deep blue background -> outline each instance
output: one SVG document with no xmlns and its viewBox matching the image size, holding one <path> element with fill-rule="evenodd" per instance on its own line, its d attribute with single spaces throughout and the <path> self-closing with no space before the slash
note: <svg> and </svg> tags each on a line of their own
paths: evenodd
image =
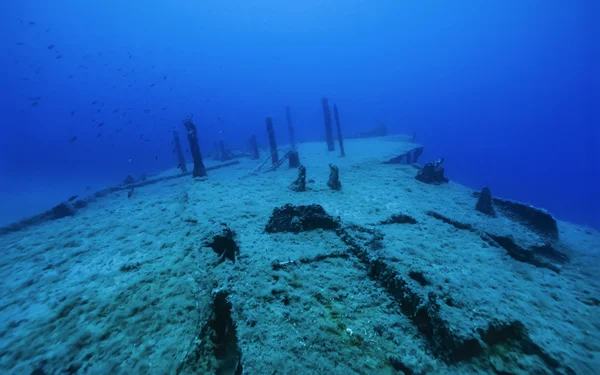
<svg viewBox="0 0 600 375">
<path fill-rule="evenodd" d="M 367 130 L 382 121 L 394 132 L 417 133 L 417 140 L 426 145 L 425 160 L 445 156 L 449 178 L 477 189 L 488 184 L 495 195 L 526 201 L 549 209 L 555 216 L 600 228 L 600 201 L 598 197 L 599 129 L 597 27 L 593 24 L 599 13 L 594 1 L 357 1 L 248 1 L 178 1 L 104 0 L 36 1 L 2 2 L 0 9 L 3 83 L 0 104 L 0 224 L 40 211 L 89 185 L 95 188 L 120 181 L 129 173 L 136 175 L 174 167 L 170 129 L 181 128 L 180 119 L 193 112 L 201 130 L 203 150 L 212 149 L 212 142 L 222 136 L 233 146 L 242 146 L 252 132 L 264 143 L 264 116 L 273 115 L 280 140 L 286 142 L 284 106 L 291 104 L 299 140 L 320 139 L 323 135 L 320 98 L 325 95 L 339 106 L 345 133 Z M 29 98 L 40 96 L 37 107 Z"/>
</svg>

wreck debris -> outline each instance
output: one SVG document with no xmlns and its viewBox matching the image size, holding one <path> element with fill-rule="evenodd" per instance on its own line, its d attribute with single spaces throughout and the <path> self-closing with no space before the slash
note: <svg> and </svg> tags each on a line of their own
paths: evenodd
<svg viewBox="0 0 600 375">
<path fill-rule="evenodd" d="M 340 222 L 339 218 L 335 218 L 327 214 L 321 205 L 316 204 L 295 206 L 290 204 L 287 204 L 279 208 L 275 208 L 265 229 L 266 233 L 276 233 L 285 232 L 298 233 L 317 229 L 330 230 L 335 230 L 340 226 Z"/>
<path fill-rule="evenodd" d="M 333 107 L 335 122 L 336 120 L 336 125 L 340 150 L 340 153 L 341 157 L 345 157 L 345 152 L 342 133 L 341 128 L 338 111 L 337 106 L 335 103 Z"/>
<path fill-rule="evenodd" d="M 194 123 L 191 118 L 183 119 L 183 123 L 186 129 L 190 146 L 190 151 L 192 155 L 194 166 L 192 175 L 195 179 L 195 177 L 204 177 L 207 175 L 200 150 L 198 142 L 196 125 Z"/>
<path fill-rule="evenodd" d="M 412 163 L 418 163 L 418 160 L 422 153 L 423 153 L 424 149 L 424 147 L 419 147 L 415 149 L 413 153 Z"/>
<path fill-rule="evenodd" d="M 127 185 L 135 183 L 136 181 L 134 177 L 130 175 L 128 175 L 123 182 L 124 185 Z"/>
<path fill-rule="evenodd" d="M 220 227 L 216 229 L 211 241 L 204 245 L 213 249 L 219 256 L 219 263 L 226 259 L 230 260 L 235 264 L 235 259 L 239 252 L 239 248 L 235 240 L 236 233 L 232 230 L 225 224 L 221 223 Z"/>
<path fill-rule="evenodd" d="M 341 190 L 342 186 L 340 181 L 339 178 L 339 168 L 333 164 L 329 164 L 330 170 L 329 181 L 328 179 L 327 185 L 330 189 L 338 191 Z"/>
<path fill-rule="evenodd" d="M 324 97 L 322 100 L 322 106 L 324 118 L 325 126 L 325 132 L 328 151 L 334 151 L 335 147 L 334 144 L 332 127 L 332 123 L 330 110 L 328 102 L 328 99 Z"/>
<path fill-rule="evenodd" d="M 296 148 L 295 141 L 295 134 L 294 127 L 292 121 L 290 106 L 286 106 L 286 116 L 288 128 L 290 139 L 290 146 L 293 150 L 294 149 Z"/>
<path fill-rule="evenodd" d="M 380 225 L 395 224 L 417 224 L 417 220 L 410 216 L 405 214 L 393 214 L 391 217 L 379 223 Z"/>
<path fill-rule="evenodd" d="M 442 165 L 444 160 L 443 158 L 436 161 L 427 163 L 420 169 L 415 178 L 420 181 L 429 184 L 439 184 L 446 183 L 450 180 L 444 177 L 444 169 Z"/>
<path fill-rule="evenodd" d="M 492 201 L 495 207 L 504 215 L 510 219 L 522 223 L 535 232 L 550 239 L 555 240 L 559 238 L 558 226 L 556 220 L 548 211 L 515 201 L 493 197 Z M 478 192 L 474 192 L 472 196 L 479 198 L 481 194 Z"/>
<path fill-rule="evenodd" d="M 476 205 L 476 210 L 477 210 L 491 217 L 495 217 L 496 215 L 492 202 L 492 197 L 491 190 L 487 187 L 483 187 L 480 195 Z"/>
<path fill-rule="evenodd" d="M 306 191 L 306 168 L 302 165 L 301 164 L 298 168 L 298 178 L 288 187 L 292 190 L 298 192 L 302 192 Z"/>
<path fill-rule="evenodd" d="M 275 134 L 272 122 L 272 118 L 269 116 L 267 117 L 266 118 L 266 125 L 268 136 L 270 148 L 271 157 L 272 165 L 276 165 L 279 160 L 278 152 L 277 147 L 275 136 Z"/>
<path fill-rule="evenodd" d="M 178 166 L 177 167 L 183 172 L 181 173 L 186 173 L 187 171 L 187 167 L 184 155 L 181 146 L 180 137 L 179 139 L 179 134 L 177 131 L 173 130 L 173 135 L 174 151 L 176 154 L 178 162 Z"/>
</svg>

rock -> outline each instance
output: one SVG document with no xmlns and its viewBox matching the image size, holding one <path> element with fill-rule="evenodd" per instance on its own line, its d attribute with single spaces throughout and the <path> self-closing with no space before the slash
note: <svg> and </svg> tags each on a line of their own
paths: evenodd
<svg viewBox="0 0 600 375">
<path fill-rule="evenodd" d="M 340 224 L 339 218 L 335 218 L 327 214 L 321 205 L 316 204 L 296 206 L 287 204 L 279 208 L 275 208 L 265 229 L 266 233 L 272 233 L 285 232 L 298 233 L 317 229 L 332 230 L 339 228 Z"/>
<path fill-rule="evenodd" d="M 488 187 L 484 187 L 482 190 L 476 205 L 476 210 L 477 210 L 491 217 L 495 217 L 496 215 L 492 202 L 492 196 L 491 191 Z"/>
<path fill-rule="evenodd" d="M 444 169 L 442 166 L 444 159 L 442 158 L 437 161 L 427 163 L 420 169 L 415 178 L 420 181 L 429 184 L 439 184 L 446 183 L 450 180 L 444 177 Z"/>
<path fill-rule="evenodd" d="M 298 177 L 289 187 L 290 189 L 297 192 L 302 192 L 306 191 L 306 168 L 302 165 L 298 166 L 299 172 Z"/>
<path fill-rule="evenodd" d="M 342 189 L 341 183 L 339 179 L 339 168 L 333 164 L 329 164 L 330 170 L 330 174 L 329 179 L 327 185 L 330 189 L 338 191 Z"/>
</svg>

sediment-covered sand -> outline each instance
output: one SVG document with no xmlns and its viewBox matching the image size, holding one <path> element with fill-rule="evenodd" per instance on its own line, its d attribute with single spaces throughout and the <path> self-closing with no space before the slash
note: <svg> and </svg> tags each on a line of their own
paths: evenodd
<svg viewBox="0 0 600 375">
<path fill-rule="evenodd" d="M 71 217 L 50 221 L 0 236 L 0 374 L 64 374 L 596 374 L 600 371 L 600 235 L 596 231 L 559 221 L 559 240 L 549 240 L 529 227 L 500 213 L 494 219 L 476 211 L 474 192 L 452 181 L 441 185 L 427 185 L 414 179 L 417 170 L 411 165 L 383 163 L 417 146 L 403 136 L 347 140 L 345 159 L 327 150 L 324 143 L 299 144 L 300 160 L 307 170 L 308 191 L 296 193 L 287 188 L 298 174 L 285 163 L 277 171 L 254 173 L 268 153 L 262 152 L 260 160 L 241 159 L 237 165 L 210 171 L 207 178 L 180 177 L 137 188 L 129 199 L 125 189 L 94 200 Z M 320 207 L 326 212 L 316 229 L 301 226 L 299 233 L 265 230 L 275 209 L 286 205 Z M 508 239 L 524 250 L 547 244 L 568 257 L 568 261 L 542 253 L 537 265 L 514 257 L 492 237 Z M 340 167 L 341 192 L 327 187 L 330 162 Z M 400 213 L 415 220 L 387 220 Z"/>
</svg>

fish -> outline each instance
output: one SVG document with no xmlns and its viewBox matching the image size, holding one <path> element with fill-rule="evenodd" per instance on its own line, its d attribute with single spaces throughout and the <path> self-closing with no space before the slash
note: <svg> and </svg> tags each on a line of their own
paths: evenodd
<svg viewBox="0 0 600 375">
<path fill-rule="evenodd" d="M 98 127 L 102 127 L 104 124 L 104 122 L 102 122 L 98 124 Z"/>
<path fill-rule="evenodd" d="M 62 59 L 63 55 L 61 54 L 58 55 L 54 58 L 58 59 Z"/>
<path fill-rule="evenodd" d="M 34 107 L 38 105 L 38 102 L 36 101 L 32 103 L 32 107 Z"/>
<path fill-rule="evenodd" d="M 101 112 L 102 109 L 101 108 L 97 110 L 97 113 Z"/>
<path fill-rule="evenodd" d="M 91 104 L 91 105 L 95 105 L 97 102 L 97 100 L 94 100 Z"/>
<path fill-rule="evenodd" d="M 159 157 L 160 156 L 156 156 L 155 159 L 157 161 Z"/>
<path fill-rule="evenodd" d="M 71 116 L 74 116 L 75 112 L 76 111 L 71 111 Z"/>
<path fill-rule="evenodd" d="M 150 86 L 151 88 L 155 86 L 155 83 L 152 83 Z"/>
<path fill-rule="evenodd" d="M 97 134 L 97 138 L 98 138 L 103 134 L 99 133 Z"/>
<path fill-rule="evenodd" d="M 74 200 L 79 196 L 77 195 L 73 195 L 75 196 L 72 196 L 68 198 L 68 202 L 72 202 Z"/>
<path fill-rule="evenodd" d="M 26 45 L 22 42 L 16 42 L 16 45 L 19 46 L 23 46 Z"/>
<path fill-rule="evenodd" d="M 119 109 L 115 109 L 114 111 L 113 109 L 113 113 L 118 113 L 119 111 Z"/>
<path fill-rule="evenodd" d="M 29 100 L 35 101 L 39 101 L 41 98 L 41 96 L 37 96 L 39 97 L 28 97 Z"/>
<path fill-rule="evenodd" d="M 120 128 L 116 130 L 116 133 L 119 133 L 124 129 Z"/>
<path fill-rule="evenodd" d="M 34 21 L 29 21 L 28 24 L 32 26 L 35 26 L 36 24 L 36 22 Z"/>
<path fill-rule="evenodd" d="M 55 46 L 55 44 L 51 44 L 47 46 L 48 50 L 52 50 Z"/>
<path fill-rule="evenodd" d="M 70 142 L 74 142 L 78 139 L 77 136 L 73 136 L 70 140 Z"/>
<path fill-rule="evenodd" d="M 150 111 L 150 109 L 146 109 L 145 108 L 144 113 L 149 113 Z"/>
<path fill-rule="evenodd" d="M 132 186 L 131 191 L 130 189 L 127 195 L 129 199 L 130 197 L 131 199 L 131 195 L 132 196 L 134 192 L 134 188 Z"/>
<path fill-rule="evenodd" d="M 166 81 L 167 77 L 167 76 L 166 74 L 163 78 L 163 81 Z"/>
</svg>

